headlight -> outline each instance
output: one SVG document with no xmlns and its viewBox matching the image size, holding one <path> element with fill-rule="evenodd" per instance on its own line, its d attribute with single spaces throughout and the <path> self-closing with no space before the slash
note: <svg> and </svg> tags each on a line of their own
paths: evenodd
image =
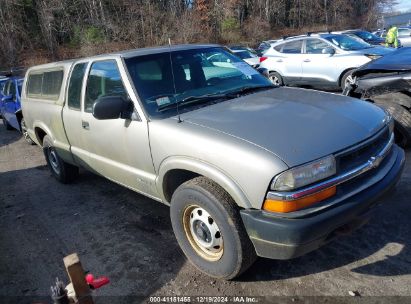
<svg viewBox="0 0 411 304">
<path fill-rule="evenodd" d="M 383 57 L 380 55 L 370 54 L 366 54 L 364 55 L 372 60 L 373 60 Z"/>
<path fill-rule="evenodd" d="M 287 191 L 295 189 L 311 184 L 315 182 L 331 176 L 336 173 L 336 162 L 334 157 L 335 156 L 331 155 L 298 167 L 293 168 L 282 173 L 275 177 L 271 185 L 271 190 L 282 191 Z"/>
</svg>

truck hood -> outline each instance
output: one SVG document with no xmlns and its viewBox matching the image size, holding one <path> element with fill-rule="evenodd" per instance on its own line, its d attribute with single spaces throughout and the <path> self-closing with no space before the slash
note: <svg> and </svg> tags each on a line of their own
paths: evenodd
<svg viewBox="0 0 411 304">
<path fill-rule="evenodd" d="M 385 115 L 384 111 L 370 103 L 348 97 L 311 90 L 292 88 L 275 88 L 270 90 L 248 95 L 198 109 L 181 115 L 183 122 L 197 125 L 238 138 L 255 145 L 274 154 L 291 167 L 311 161 L 346 148 L 366 139 L 382 128 Z"/>
</svg>

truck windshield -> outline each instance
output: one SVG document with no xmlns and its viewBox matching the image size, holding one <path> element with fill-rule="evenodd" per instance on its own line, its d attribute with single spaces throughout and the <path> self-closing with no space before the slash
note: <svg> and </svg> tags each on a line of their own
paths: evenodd
<svg viewBox="0 0 411 304">
<path fill-rule="evenodd" d="M 350 51 L 366 49 L 372 47 L 371 45 L 358 39 L 355 39 L 345 35 L 331 35 L 324 38 L 329 41 L 335 45 L 343 50 Z"/>
<path fill-rule="evenodd" d="M 150 55 L 138 56 L 125 59 L 126 66 L 142 103 L 150 117 L 159 118 L 177 115 L 177 103 L 180 113 L 194 109 L 193 105 L 205 106 L 211 102 L 216 102 L 235 97 L 235 92 L 250 92 L 254 89 L 272 88 L 271 82 L 246 63 L 222 48 L 216 47 L 189 50 L 165 52 Z"/>
</svg>

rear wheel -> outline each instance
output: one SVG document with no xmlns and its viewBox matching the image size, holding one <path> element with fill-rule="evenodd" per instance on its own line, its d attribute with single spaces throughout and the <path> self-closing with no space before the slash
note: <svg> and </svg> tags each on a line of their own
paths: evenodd
<svg viewBox="0 0 411 304">
<path fill-rule="evenodd" d="M 47 134 L 43 140 L 43 151 L 49 168 L 51 172 L 56 179 L 62 183 L 69 183 L 77 178 L 79 172 L 79 168 L 75 166 L 65 162 L 64 160 L 59 157 L 51 139 Z"/>
<path fill-rule="evenodd" d="M 249 267 L 256 260 L 256 254 L 253 246 L 244 228 L 238 208 L 230 196 L 219 185 L 204 177 L 198 177 L 181 184 L 173 194 L 170 210 L 171 221 L 176 238 L 183 251 L 192 264 L 210 276 L 217 278 L 231 279 L 239 275 Z"/>
<path fill-rule="evenodd" d="M 395 137 L 396 143 L 400 146 L 404 148 L 411 146 L 411 114 L 409 110 L 402 106 L 396 103 L 391 102 L 387 102 L 375 101 L 375 104 L 379 106 L 384 109 L 392 115 L 395 121 Z"/>
<path fill-rule="evenodd" d="M 284 84 L 282 76 L 279 73 L 275 72 L 270 72 L 269 75 L 269 79 L 274 85 L 279 86 L 283 86 Z"/>
<path fill-rule="evenodd" d="M 30 137 L 28 133 L 26 124 L 24 118 L 22 118 L 20 123 L 21 129 L 21 131 L 26 142 L 31 145 L 34 145 L 35 143 Z"/>
</svg>

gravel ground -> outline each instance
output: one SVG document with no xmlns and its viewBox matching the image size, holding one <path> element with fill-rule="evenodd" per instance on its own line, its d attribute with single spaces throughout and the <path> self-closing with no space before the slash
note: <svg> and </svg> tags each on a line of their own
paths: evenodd
<svg viewBox="0 0 411 304">
<path fill-rule="evenodd" d="M 411 296 L 411 203 L 411 167 L 408 163 L 396 190 L 377 211 L 370 223 L 349 236 L 342 237 L 317 251 L 291 261 L 279 261 L 260 259 L 244 274 L 236 280 L 228 282 L 211 279 L 198 271 L 188 262 L 180 250 L 172 232 L 168 207 L 124 188 L 96 175 L 82 171 L 78 181 L 70 185 L 63 185 L 53 179 L 47 168 L 41 149 L 37 146 L 28 146 L 17 131 L 8 131 L 0 124 L 0 304 L 13 302 L 30 303 L 43 296 L 42 300 L 34 303 L 46 303 L 50 285 L 57 276 L 67 282 L 62 257 L 74 252 L 78 253 L 85 269 L 96 275 L 107 275 L 112 282 L 95 292 L 98 297 L 96 303 L 134 303 L 149 301 L 150 296 L 288 296 L 284 298 L 265 298 L 272 301 L 298 301 L 299 297 L 314 296 L 325 296 L 325 298 L 313 298 L 316 302 L 331 303 L 350 300 L 349 291 L 355 291 L 369 299 L 394 303 L 398 298 L 411 303 L 411 297 L 385 298 L 380 296 Z M 330 300 L 329 296 L 344 296 Z"/>
</svg>

